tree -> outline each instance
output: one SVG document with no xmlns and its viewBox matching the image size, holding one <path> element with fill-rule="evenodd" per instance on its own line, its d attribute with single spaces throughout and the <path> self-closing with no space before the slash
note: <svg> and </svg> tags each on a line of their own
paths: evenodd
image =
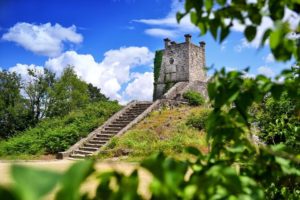
<svg viewBox="0 0 300 200">
<path fill-rule="evenodd" d="M 5 138 L 13 135 L 18 131 L 22 131 L 28 126 L 27 123 L 28 116 L 27 109 L 25 105 L 25 99 L 21 96 L 20 92 L 21 88 L 21 77 L 14 72 L 0 71 L 0 139 L 1 137 Z"/>
<path fill-rule="evenodd" d="M 39 120 L 45 117 L 48 110 L 49 105 L 51 101 L 50 93 L 53 88 L 55 81 L 55 73 L 52 72 L 45 68 L 44 67 L 43 71 L 31 70 L 30 68 L 28 71 L 29 76 L 29 80 L 26 80 L 24 84 L 24 89 L 28 98 L 29 107 L 30 111 L 30 116 L 32 124 L 35 124 L 39 122 Z"/>
<path fill-rule="evenodd" d="M 74 70 L 71 66 L 66 67 L 62 74 L 62 75 L 56 83 L 54 84 L 53 89 L 50 95 L 52 99 L 49 108 L 48 116 L 52 117 L 53 116 L 63 116 L 67 114 L 73 110 L 78 109 L 83 107 L 87 104 L 89 99 L 88 86 L 85 82 L 79 79 Z"/>
<path fill-rule="evenodd" d="M 89 101 L 91 102 L 106 101 L 109 99 L 103 94 L 102 94 L 100 89 L 94 86 L 90 83 L 88 85 Z"/>
</svg>

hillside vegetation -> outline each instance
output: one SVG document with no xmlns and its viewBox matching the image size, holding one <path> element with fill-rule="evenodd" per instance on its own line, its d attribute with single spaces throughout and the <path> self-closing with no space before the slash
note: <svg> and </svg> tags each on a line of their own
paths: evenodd
<svg viewBox="0 0 300 200">
<path fill-rule="evenodd" d="M 111 115 L 119 110 L 120 106 L 115 102 L 106 101 L 108 102 L 98 102 L 89 104 L 86 108 L 77 110 L 70 113 L 63 117 L 55 117 L 43 120 L 37 124 L 34 128 L 31 128 L 8 139 L 0 141 L 0 157 L 9 158 L 31 158 L 46 154 L 56 154 L 57 152 L 66 150 L 73 144 L 77 142 L 80 138 L 84 137 L 93 130 L 105 122 Z"/>
<path fill-rule="evenodd" d="M 205 116 L 208 109 L 203 106 L 198 107 L 182 106 L 181 107 L 171 108 L 163 108 L 160 110 L 152 112 L 148 117 L 143 120 L 126 133 L 118 137 L 113 138 L 107 146 L 102 150 L 104 150 L 99 156 L 100 159 L 116 158 L 136 161 L 144 158 L 156 152 L 164 152 L 165 154 L 174 156 L 178 158 L 188 158 L 184 151 L 185 147 L 192 146 L 197 148 L 205 154 L 208 150 L 208 146 L 205 137 L 205 131 L 198 127 L 194 128 L 191 121 L 196 120 L 199 118 L 203 119 L 206 117 L 198 117 L 201 115 Z"/>
</svg>

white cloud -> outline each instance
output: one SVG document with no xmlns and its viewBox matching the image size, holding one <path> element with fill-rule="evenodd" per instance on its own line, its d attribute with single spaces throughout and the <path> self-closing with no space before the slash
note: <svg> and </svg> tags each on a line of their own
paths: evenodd
<svg viewBox="0 0 300 200">
<path fill-rule="evenodd" d="M 257 69 L 258 74 L 260 74 L 264 75 L 268 77 L 273 77 L 275 76 L 275 72 L 269 67 L 267 66 L 262 66 Z"/>
<path fill-rule="evenodd" d="M 145 33 L 149 35 L 161 38 L 172 38 L 177 36 L 179 34 L 176 31 L 172 30 L 157 28 L 153 28 L 145 30 Z"/>
<path fill-rule="evenodd" d="M 85 81 L 94 85 L 100 88 L 103 93 L 111 98 L 123 102 L 125 101 L 122 96 L 121 91 L 122 86 L 139 77 L 132 76 L 132 69 L 138 66 L 145 65 L 149 66 L 153 61 L 154 54 L 145 47 L 123 47 L 119 49 L 107 51 L 104 55 L 104 59 L 100 63 L 95 61 L 92 55 L 86 54 L 78 54 L 73 51 L 68 51 L 64 53 L 60 56 L 55 58 L 50 59 L 45 63 L 45 67 L 50 69 L 60 75 L 65 67 L 68 65 L 72 65 L 77 74 Z M 132 95 L 125 98 L 129 100 L 133 99 Z"/>
<path fill-rule="evenodd" d="M 18 23 L 11 27 L 2 37 L 3 40 L 10 41 L 14 42 L 26 49 L 40 55 L 43 55 L 51 57 L 59 55 L 63 51 L 65 42 L 75 43 L 76 44 L 81 43 L 83 39 L 82 35 L 76 32 L 76 26 L 71 26 L 66 28 L 60 25 L 61 24 L 56 24 L 52 26 L 51 23 L 36 25 L 28 23 Z"/>
<path fill-rule="evenodd" d="M 251 48 L 252 47 L 250 43 L 249 44 L 245 38 L 243 38 L 240 40 L 240 44 L 239 44 L 235 46 L 234 45 L 234 50 L 239 53 L 243 51 L 243 50 L 247 48 Z"/>
<path fill-rule="evenodd" d="M 267 56 L 263 57 L 263 59 L 265 62 L 266 63 L 271 63 L 275 61 L 274 57 L 272 53 L 269 53 Z"/>
<path fill-rule="evenodd" d="M 146 72 L 142 74 L 135 74 L 135 79 L 131 82 L 128 85 L 125 90 L 123 94 L 123 100 L 128 101 L 129 99 L 142 100 L 152 100 L 153 90 L 153 81 L 154 81 L 152 72 Z"/>
<path fill-rule="evenodd" d="M 29 77 L 28 70 L 33 70 L 37 72 L 38 73 L 43 73 L 44 69 L 42 66 L 38 66 L 33 64 L 29 65 L 23 64 L 18 63 L 18 64 L 14 65 L 16 66 L 10 67 L 8 71 L 13 72 L 17 72 L 15 73 L 20 74 L 23 81 L 29 81 L 33 78 L 30 76 Z"/>
<path fill-rule="evenodd" d="M 270 28 L 274 27 L 274 24 L 272 20 L 268 16 L 264 16 L 262 19 L 261 25 L 257 27 L 257 31 L 256 36 L 253 40 L 254 41 L 249 42 L 245 39 L 242 40 L 240 45 L 236 48 L 240 49 L 243 49 L 243 47 L 250 48 L 257 48 L 259 47 L 265 31 Z M 282 21 L 286 21 L 289 22 L 290 26 L 291 26 L 292 30 L 295 30 L 300 22 L 300 17 L 298 14 L 291 10 L 287 8 L 285 8 L 285 13 Z M 244 31 L 246 27 L 245 25 L 241 25 L 238 21 L 234 21 L 233 24 L 232 30 L 239 32 L 244 32 Z M 247 22 L 246 20 L 246 24 L 249 25 L 252 23 L 248 20 Z M 268 41 L 265 42 L 268 43 Z M 244 44 L 247 43 L 247 45 Z"/>
<path fill-rule="evenodd" d="M 185 16 L 180 22 L 180 24 L 177 23 L 176 17 L 176 13 L 179 11 L 183 11 L 184 6 L 184 2 L 183 1 L 173 0 L 171 5 L 171 9 L 170 11 L 165 17 L 157 19 L 143 19 L 133 20 L 133 21 L 151 26 L 152 27 L 147 29 L 146 28 L 145 33 L 152 36 L 164 38 L 165 37 L 174 38 L 185 33 L 190 33 L 199 32 L 199 29 L 194 25 L 190 22 L 190 15 Z"/>
</svg>

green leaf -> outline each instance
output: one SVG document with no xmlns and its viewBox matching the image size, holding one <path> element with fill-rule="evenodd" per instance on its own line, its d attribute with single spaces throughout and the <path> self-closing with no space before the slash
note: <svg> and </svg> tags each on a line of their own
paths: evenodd
<svg viewBox="0 0 300 200">
<path fill-rule="evenodd" d="M 13 179 L 15 183 L 14 188 L 16 192 L 20 199 L 25 200 L 38 200 L 40 199 L 47 194 L 53 189 L 60 179 L 61 175 L 55 172 L 31 168 L 23 166 L 15 165 L 13 165 L 11 170 L 12 176 Z"/>
<path fill-rule="evenodd" d="M 213 5 L 213 0 L 206 0 L 205 2 L 205 6 L 207 11 L 210 11 Z"/>
<path fill-rule="evenodd" d="M 186 14 L 185 14 L 178 12 L 176 14 L 177 23 L 179 23 L 181 20 Z"/>
<path fill-rule="evenodd" d="M 79 200 L 80 198 L 80 192 L 79 194 L 80 187 L 84 180 L 94 171 L 93 167 L 94 161 L 92 160 L 86 160 L 84 161 L 80 161 L 71 166 L 62 178 L 61 184 L 62 184 L 61 188 L 58 192 L 56 196 L 56 200 Z"/>
<path fill-rule="evenodd" d="M 219 24 L 219 21 L 217 19 L 213 19 L 212 21 L 211 19 L 210 26 L 210 31 L 215 40 L 217 40 L 217 32 Z"/>
<path fill-rule="evenodd" d="M 249 42 L 250 42 L 255 38 L 256 34 L 256 27 L 254 26 L 247 26 L 244 32 L 244 34 Z"/>
<path fill-rule="evenodd" d="M 13 191 L 3 188 L 0 186 L 0 198 L 6 200 L 17 200 L 17 199 L 12 192 Z"/>
<path fill-rule="evenodd" d="M 272 31 L 271 29 L 267 29 L 264 33 L 262 39 L 260 43 L 260 46 L 264 46 L 265 42 L 269 37 Z"/>
<path fill-rule="evenodd" d="M 228 27 L 225 27 L 221 28 L 221 32 L 220 41 L 221 42 L 227 37 L 230 31 L 230 27 L 226 26 Z"/>
<path fill-rule="evenodd" d="M 270 35 L 270 46 L 273 50 L 274 49 L 280 44 L 281 38 L 281 31 L 279 30 L 274 30 L 276 31 L 272 31 L 272 33 Z"/>
<path fill-rule="evenodd" d="M 200 150 L 194 147 L 190 146 L 191 147 L 187 147 L 185 148 L 185 152 L 186 152 L 193 155 L 202 157 L 202 153 L 199 151 Z"/>
</svg>

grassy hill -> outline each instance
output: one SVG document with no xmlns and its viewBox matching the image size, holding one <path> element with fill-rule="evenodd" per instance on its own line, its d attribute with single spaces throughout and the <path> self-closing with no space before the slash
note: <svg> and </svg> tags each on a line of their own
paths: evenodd
<svg viewBox="0 0 300 200">
<path fill-rule="evenodd" d="M 206 141 L 204 131 L 193 127 L 193 123 L 199 119 L 203 121 L 208 109 L 202 106 L 198 107 L 182 106 L 181 107 L 169 108 L 164 108 L 158 111 L 154 111 L 150 115 L 124 134 L 118 137 L 113 138 L 107 146 L 102 150 L 104 150 L 99 156 L 100 159 L 109 159 L 113 158 L 130 160 L 135 161 L 142 159 L 156 152 L 161 151 L 169 155 L 175 156 L 180 159 L 187 156 L 184 152 L 184 148 L 188 146 L 192 146 L 196 147 L 204 153 L 208 151 L 208 147 Z"/>
<path fill-rule="evenodd" d="M 52 157 L 58 152 L 66 150 L 80 139 L 84 137 L 93 130 L 101 125 L 113 114 L 118 111 L 121 107 L 117 102 L 107 101 L 102 101 L 104 102 L 91 103 L 84 108 L 72 112 L 63 117 L 56 117 L 45 119 L 40 122 L 34 127 L 21 132 L 14 136 L 5 140 L 0 140 L 0 158 L 9 159 L 24 159 L 45 158 Z"/>
</svg>

